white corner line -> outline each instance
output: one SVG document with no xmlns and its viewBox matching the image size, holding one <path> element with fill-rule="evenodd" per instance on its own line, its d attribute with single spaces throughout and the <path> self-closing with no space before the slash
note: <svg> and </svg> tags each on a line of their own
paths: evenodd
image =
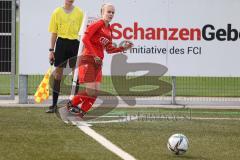
<svg viewBox="0 0 240 160">
<path fill-rule="evenodd" d="M 99 134 L 94 130 L 89 127 L 89 126 L 81 124 L 77 124 L 75 123 L 77 127 L 81 130 L 86 134 L 91 137 L 98 142 L 107 149 L 109 150 L 124 160 L 135 160 L 137 159 L 133 157 L 133 156 L 128 153 L 124 151 L 120 148 L 111 142 L 101 135 Z"/>
</svg>

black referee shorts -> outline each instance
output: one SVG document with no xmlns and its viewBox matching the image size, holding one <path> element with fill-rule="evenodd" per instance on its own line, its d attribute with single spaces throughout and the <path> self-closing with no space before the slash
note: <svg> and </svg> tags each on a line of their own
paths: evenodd
<svg viewBox="0 0 240 160">
<path fill-rule="evenodd" d="M 58 37 L 57 41 L 56 42 L 55 52 L 54 55 L 55 59 L 54 66 L 57 67 L 61 67 L 66 68 L 66 67 L 68 61 L 69 63 L 70 68 L 74 68 L 76 64 L 77 57 L 79 45 L 79 41 L 76 39 L 77 40 L 72 40 Z"/>
</svg>

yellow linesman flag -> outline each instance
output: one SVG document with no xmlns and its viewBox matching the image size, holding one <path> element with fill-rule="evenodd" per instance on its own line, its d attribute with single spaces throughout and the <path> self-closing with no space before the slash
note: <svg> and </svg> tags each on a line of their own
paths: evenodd
<svg viewBox="0 0 240 160">
<path fill-rule="evenodd" d="M 50 67 L 47 72 L 44 76 L 44 77 L 39 86 L 38 87 L 38 88 L 34 96 L 34 99 L 36 103 L 42 103 L 43 101 L 48 99 L 49 95 L 49 81 L 52 71 L 52 67 Z"/>
</svg>

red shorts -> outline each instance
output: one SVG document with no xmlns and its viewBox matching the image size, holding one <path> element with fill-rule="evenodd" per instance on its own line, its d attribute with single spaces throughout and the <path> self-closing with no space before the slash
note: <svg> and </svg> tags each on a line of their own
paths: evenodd
<svg viewBox="0 0 240 160">
<path fill-rule="evenodd" d="M 102 67 L 100 66 L 96 67 L 95 61 L 94 61 L 93 57 L 89 56 L 88 55 L 86 59 L 86 56 L 84 56 L 84 60 L 83 61 L 81 57 L 80 60 L 80 62 L 78 70 L 79 71 L 78 75 L 79 81 L 79 83 L 83 83 L 96 82 L 101 82 L 102 78 Z"/>
</svg>

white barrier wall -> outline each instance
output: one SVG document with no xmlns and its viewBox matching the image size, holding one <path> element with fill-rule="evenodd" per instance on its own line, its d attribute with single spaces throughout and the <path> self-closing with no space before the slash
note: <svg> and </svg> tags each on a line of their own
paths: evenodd
<svg viewBox="0 0 240 160">
<path fill-rule="evenodd" d="M 156 63 L 164 65 L 169 69 L 166 75 L 175 76 L 240 76 L 240 65 L 239 61 L 240 57 L 240 20 L 239 22 L 240 9 L 239 11 L 240 1 L 236 0 L 135 0 L 110 0 L 116 7 L 115 19 L 112 23 L 114 41 L 118 44 L 125 39 L 132 41 L 134 44 L 134 48 L 126 53 L 128 63 Z M 39 1 L 25 0 L 21 0 L 20 9 L 20 63 L 19 61 L 20 74 L 43 74 L 49 66 L 48 61 L 48 55 L 49 41 L 48 25 L 52 11 L 57 7 L 63 5 L 64 0 L 45 0 Z M 106 1 L 102 0 L 75 0 L 75 5 L 79 6 L 85 11 L 87 11 L 89 16 L 95 16 L 100 15 L 100 7 Z M 106 55 L 103 70 L 105 75 L 110 75 L 111 66 L 111 60 L 113 55 Z"/>
</svg>

